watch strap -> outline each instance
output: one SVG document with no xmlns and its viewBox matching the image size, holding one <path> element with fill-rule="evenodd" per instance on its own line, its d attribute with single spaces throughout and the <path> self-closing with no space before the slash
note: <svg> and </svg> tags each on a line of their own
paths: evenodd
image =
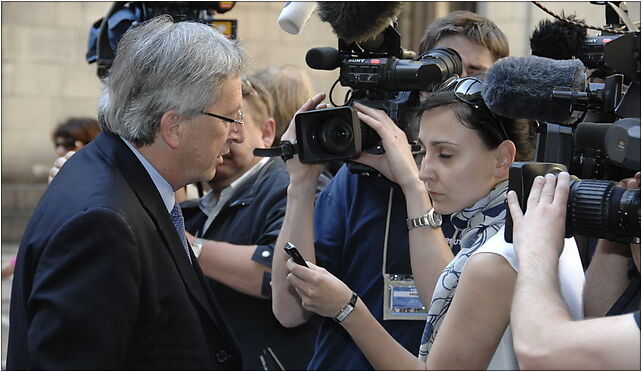
<svg viewBox="0 0 642 372">
<path fill-rule="evenodd" d="M 354 291 L 350 300 L 339 312 L 333 319 L 338 323 L 342 322 L 351 314 L 354 309 L 356 305 L 356 302 L 358 298 L 357 294 Z"/>
<path fill-rule="evenodd" d="M 436 228 L 441 226 L 441 223 L 436 220 L 435 215 L 436 211 L 432 207 L 428 212 L 418 217 L 414 218 L 407 219 L 407 224 L 408 230 L 415 228 L 429 226 Z"/>
</svg>

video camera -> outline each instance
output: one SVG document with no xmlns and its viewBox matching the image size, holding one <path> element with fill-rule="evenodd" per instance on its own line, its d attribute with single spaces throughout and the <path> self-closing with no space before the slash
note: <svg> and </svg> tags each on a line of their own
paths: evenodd
<svg viewBox="0 0 642 372">
<path fill-rule="evenodd" d="M 334 107 L 298 113 L 295 117 L 296 144 L 282 143 L 280 147 L 255 151 L 255 156 L 298 155 L 301 163 L 322 163 L 357 158 L 362 151 L 378 154 L 383 153 L 381 140 L 374 130 L 359 120 L 356 111 L 352 106 L 356 103 L 383 110 L 407 135 L 409 142 L 415 142 L 418 130 L 418 121 L 413 110 L 419 100 L 419 91 L 429 89 L 455 74 L 461 74 L 462 68 L 461 58 L 456 51 L 448 48 L 437 48 L 427 51 L 417 58 L 416 53 L 401 48 L 401 38 L 395 27 L 397 23 L 378 14 L 369 18 L 381 18 L 369 23 L 385 25 L 380 32 L 357 30 L 362 25 L 354 22 L 354 18 L 366 18 L 363 13 L 372 10 L 356 3 L 320 3 L 318 7 L 321 19 L 330 23 L 338 36 L 338 49 L 329 47 L 313 48 L 306 53 L 306 62 L 312 69 L 325 70 L 340 69 L 339 77 L 330 91 L 329 98 Z M 332 91 L 337 83 L 350 88 L 342 106 L 337 106 L 332 100 Z M 364 175 L 378 174 L 370 168 L 356 163 L 349 162 L 350 171 Z M 331 21 L 333 13 L 342 14 L 343 19 Z M 363 28 L 368 30 L 368 21 L 364 20 Z M 367 38 L 351 36 L 367 34 Z M 381 8 L 391 8 L 383 4 Z M 383 9 L 383 13 L 390 9 Z"/>
<path fill-rule="evenodd" d="M 314 48 L 307 52 L 306 61 L 311 68 L 329 70 L 340 68 L 339 81 L 341 85 L 352 88 L 343 106 L 299 113 L 295 118 L 295 122 L 300 160 L 305 163 L 318 163 L 337 160 L 346 160 L 355 158 L 363 151 L 382 153 L 380 139 L 374 130 L 359 120 L 352 106 L 357 103 L 385 111 L 398 126 L 405 131 L 409 139 L 416 137 L 416 125 L 413 126 L 412 108 L 418 103 L 418 91 L 427 89 L 434 84 L 439 84 L 454 74 L 461 74 L 461 58 L 454 50 L 446 48 L 436 48 L 425 53 L 416 60 L 407 58 L 412 54 L 402 50 L 400 46 L 400 36 L 394 26 L 389 26 L 382 34 L 382 47 L 377 49 L 365 49 L 357 43 L 347 43 L 339 38 L 339 50 L 331 48 Z"/>
<path fill-rule="evenodd" d="M 627 243 L 640 241 L 640 190 L 629 190 L 616 185 L 616 181 L 633 176 L 640 168 L 640 31 L 624 34 L 604 44 L 603 67 L 617 72 L 607 77 L 604 84 L 589 83 L 585 90 L 576 90 L 565 87 L 555 87 L 551 92 L 551 101 L 567 103 L 574 122 L 570 124 L 541 123 L 537 141 L 536 162 L 526 163 L 514 163 L 509 172 L 509 189 L 516 191 L 520 204 L 524 210 L 534 180 L 537 175 L 567 171 L 573 175 L 567 205 L 566 236 L 579 235 Z M 512 219 L 509 211 L 506 218 L 505 240 L 512 243 Z M 627 88 L 623 85 L 625 77 L 631 81 Z"/>
<path fill-rule="evenodd" d="M 207 2 L 189 1 L 187 2 L 114 2 L 107 15 L 94 23 L 90 29 L 86 57 L 87 63 L 97 63 L 97 74 L 100 79 L 104 78 L 112 65 L 119 40 L 129 28 L 161 15 L 170 15 L 175 22 L 188 21 L 200 22 L 211 25 L 229 38 L 236 39 L 237 27 L 237 20 L 214 19 L 214 15 L 218 13 L 224 13 L 234 8 L 235 2 L 231 1 Z"/>
</svg>

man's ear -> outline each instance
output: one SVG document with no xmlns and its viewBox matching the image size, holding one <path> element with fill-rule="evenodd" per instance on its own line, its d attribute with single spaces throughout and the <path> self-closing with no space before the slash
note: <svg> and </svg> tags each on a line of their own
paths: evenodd
<svg viewBox="0 0 642 372">
<path fill-rule="evenodd" d="M 268 118 L 261 124 L 260 128 L 262 136 L 262 143 L 266 148 L 271 147 L 274 142 L 276 134 L 276 124 L 274 118 Z"/>
<path fill-rule="evenodd" d="M 180 145 L 179 132 L 180 134 L 179 128 L 182 121 L 180 116 L 176 112 L 175 110 L 171 110 L 164 113 L 161 118 L 160 123 L 159 132 L 159 136 L 170 148 L 175 149 Z"/>
<path fill-rule="evenodd" d="M 515 158 L 516 152 L 516 148 L 513 142 L 509 140 L 504 140 L 497 148 L 494 172 L 495 172 L 494 176 L 500 179 L 504 179 L 508 177 L 510 167 L 513 162 Z"/>
</svg>

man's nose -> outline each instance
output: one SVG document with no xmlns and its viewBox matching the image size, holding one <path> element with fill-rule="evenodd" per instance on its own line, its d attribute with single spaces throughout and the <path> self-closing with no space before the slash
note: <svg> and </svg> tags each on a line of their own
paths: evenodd
<svg viewBox="0 0 642 372">
<path fill-rule="evenodd" d="M 245 139 L 245 124 L 242 124 L 232 123 L 229 130 L 228 135 L 228 141 L 231 142 L 242 143 Z"/>
</svg>

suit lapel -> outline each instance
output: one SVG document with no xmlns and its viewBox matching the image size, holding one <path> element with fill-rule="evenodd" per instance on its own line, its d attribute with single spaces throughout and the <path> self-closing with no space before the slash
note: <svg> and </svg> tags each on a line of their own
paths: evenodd
<svg viewBox="0 0 642 372">
<path fill-rule="evenodd" d="M 113 161 L 115 165 L 121 172 L 138 197 L 142 205 L 155 223 L 160 234 L 166 243 L 166 247 L 169 251 L 188 290 L 215 324 L 219 325 L 213 315 L 211 302 L 197 276 L 201 272 L 196 270 L 190 263 L 176 229 L 154 184 L 146 170 L 129 148 L 116 136 L 112 134 L 102 133 L 94 141 L 107 157 Z M 192 260 L 196 263 L 196 259 L 192 254 Z"/>
</svg>

